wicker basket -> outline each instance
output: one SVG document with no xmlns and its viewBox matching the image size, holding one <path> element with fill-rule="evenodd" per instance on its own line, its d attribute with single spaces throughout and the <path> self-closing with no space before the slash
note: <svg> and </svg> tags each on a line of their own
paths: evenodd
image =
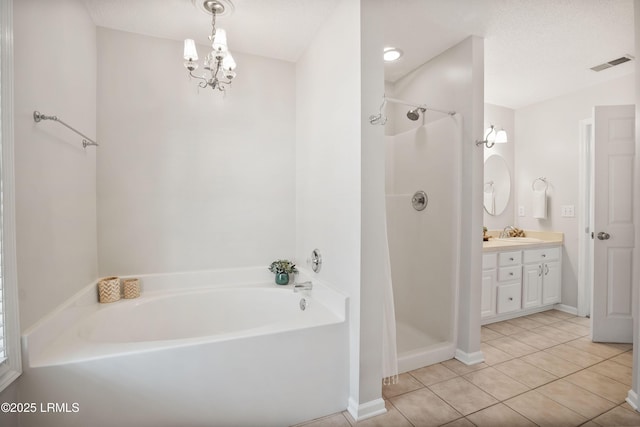
<svg viewBox="0 0 640 427">
<path fill-rule="evenodd" d="M 123 279 L 124 299 L 131 299 L 136 298 L 140 296 L 140 281 L 136 278 L 130 279 Z"/>
<path fill-rule="evenodd" d="M 120 300 L 120 281 L 118 277 L 105 277 L 107 278 L 100 279 L 98 283 L 99 303 L 109 303 L 114 302 Z"/>
</svg>

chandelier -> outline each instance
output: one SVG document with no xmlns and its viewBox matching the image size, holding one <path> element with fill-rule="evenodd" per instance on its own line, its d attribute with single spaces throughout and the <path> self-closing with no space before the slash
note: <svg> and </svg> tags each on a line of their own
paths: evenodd
<svg viewBox="0 0 640 427">
<path fill-rule="evenodd" d="M 205 0 L 202 7 L 212 15 L 212 30 L 209 38 L 212 47 L 212 51 L 208 53 L 204 60 L 204 73 L 200 76 L 193 73 L 198 67 L 197 61 L 198 57 L 194 39 L 185 39 L 184 44 L 184 66 L 188 70 L 191 77 L 201 80 L 198 84 L 201 88 L 205 88 L 209 86 L 214 90 L 225 91 L 226 85 L 230 85 L 236 74 L 235 72 L 236 64 L 227 46 L 227 39 L 225 30 L 220 28 L 216 29 L 216 16 L 222 14 L 225 10 L 225 6 L 221 1 L 215 0 Z"/>
</svg>

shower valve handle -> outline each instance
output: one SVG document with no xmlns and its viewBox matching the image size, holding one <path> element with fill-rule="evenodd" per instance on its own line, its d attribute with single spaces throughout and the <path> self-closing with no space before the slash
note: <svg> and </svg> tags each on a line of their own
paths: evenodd
<svg viewBox="0 0 640 427">
<path fill-rule="evenodd" d="M 413 196 L 411 200 L 412 205 L 415 210 L 420 211 L 424 210 L 426 207 L 428 203 L 428 199 L 427 194 L 423 191 L 417 191 Z"/>
</svg>

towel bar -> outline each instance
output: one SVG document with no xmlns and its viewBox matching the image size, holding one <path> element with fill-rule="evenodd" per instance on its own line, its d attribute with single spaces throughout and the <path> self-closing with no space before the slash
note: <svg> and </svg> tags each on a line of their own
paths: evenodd
<svg viewBox="0 0 640 427">
<path fill-rule="evenodd" d="M 51 120 L 56 121 L 63 125 L 74 132 L 83 137 L 82 144 L 84 149 L 88 146 L 98 146 L 99 144 L 69 125 L 67 124 L 56 116 L 47 116 L 37 111 L 34 111 L 33 116 L 35 122 L 37 123 L 43 120 Z"/>
</svg>

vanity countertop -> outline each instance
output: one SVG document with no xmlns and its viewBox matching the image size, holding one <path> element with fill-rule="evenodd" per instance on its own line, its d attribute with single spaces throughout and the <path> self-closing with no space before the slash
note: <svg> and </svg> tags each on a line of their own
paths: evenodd
<svg viewBox="0 0 640 427">
<path fill-rule="evenodd" d="M 530 231 L 525 229 L 525 234 L 527 238 L 537 239 L 537 241 L 529 241 L 525 238 L 520 241 L 516 238 L 505 240 L 498 239 L 500 231 L 494 231 L 492 230 L 487 233 L 490 237 L 489 241 L 483 241 L 483 252 L 494 252 L 512 249 L 522 249 L 542 247 L 550 245 L 563 245 L 564 236 L 562 232 Z"/>
</svg>

